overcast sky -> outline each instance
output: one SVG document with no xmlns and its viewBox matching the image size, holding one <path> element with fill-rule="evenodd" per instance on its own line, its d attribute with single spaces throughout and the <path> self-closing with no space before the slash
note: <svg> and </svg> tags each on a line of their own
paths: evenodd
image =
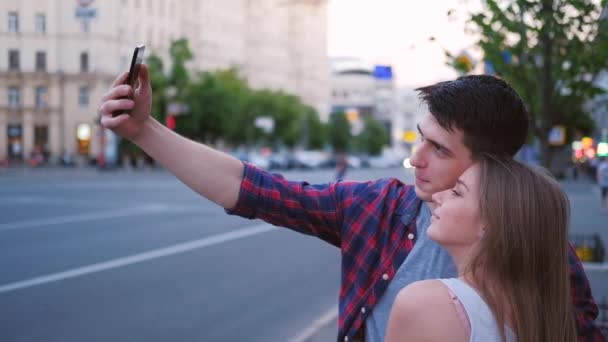
<svg viewBox="0 0 608 342">
<path fill-rule="evenodd" d="M 430 84 L 441 80 L 452 79 L 458 75 L 447 65 L 442 46 L 454 53 L 457 53 L 465 49 L 470 51 L 475 39 L 464 32 L 464 25 L 467 9 L 479 9 L 479 0 L 431 0 L 427 1 L 413 0 L 329 0 L 328 52 L 330 56 L 349 56 L 360 57 L 374 63 L 385 63 L 393 65 L 398 85 L 409 87 Z M 457 20 L 448 20 L 447 13 L 448 9 L 457 9 Z M 436 38 L 435 42 L 428 41 L 431 36 Z"/>
</svg>

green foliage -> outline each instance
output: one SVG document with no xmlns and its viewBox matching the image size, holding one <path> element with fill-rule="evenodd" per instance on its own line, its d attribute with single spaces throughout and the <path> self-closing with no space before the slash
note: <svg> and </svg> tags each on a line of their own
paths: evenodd
<svg viewBox="0 0 608 342">
<path fill-rule="evenodd" d="M 356 140 L 358 146 L 361 151 L 368 153 L 372 155 L 376 155 L 382 152 L 382 148 L 386 145 L 390 144 L 390 136 L 380 122 L 374 119 L 370 116 L 365 116 L 365 125 L 363 130 Z"/>
<path fill-rule="evenodd" d="M 329 124 L 329 143 L 333 148 L 335 152 L 340 153 L 346 152 L 349 149 L 351 140 L 350 124 L 345 114 L 343 113 L 332 113 L 330 117 Z"/>
<path fill-rule="evenodd" d="M 318 114 L 314 108 L 308 106 L 305 108 L 304 115 L 304 128 L 303 136 L 307 138 L 305 145 L 308 149 L 321 149 L 325 146 L 327 139 L 327 127 L 321 122 Z"/>
<path fill-rule="evenodd" d="M 169 85 L 167 77 L 165 76 L 163 64 L 162 60 L 156 54 L 151 54 L 147 60 L 147 65 L 149 70 L 151 87 L 154 95 L 152 99 L 152 116 L 162 122 L 165 118 L 165 113 L 167 105 L 167 101 L 166 90 Z"/>
<path fill-rule="evenodd" d="M 181 127 L 186 135 L 205 141 L 212 142 L 223 136 L 229 142 L 236 144 L 243 143 L 242 128 L 249 124 L 242 114 L 249 92 L 246 81 L 240 78 L 235 70 L 229 69 L 220 71 L 202 73 L 190 84 L 185 92 L 185 102 L 190 106 L 190 113 L 179 120 L 187 124 Z"/>
<path fill-rule="evenodd" d="M 177 98 L 181 98 L 181 91 L 187 88 L 190 81 L 189 72 L 185 64 L 194 57 L 189 47 L 187 39 L 178 39 L 180 40 L 173 41 L 170 48 L 170 54 L 172 65 L 169 76 L 169 84 L 177 89 Z"/>
<path fill-rule="evenodd" d="M 540 139 L 543 150 L 543 162 L 546 166 L 550 161 L 547 138 L 549 132 L 554 125 L 564 125 L 572 131 L 588 132 L 593 129 L 592 121 L 584 106 L 586 101 L 603 92 L 593 83 L 600 72 L 608 67 L 608 60 L 604 54 L 608 49 L 608 21 L 597 19 L 608 1 L 580 0 L 519 0 L 509 1 L 483 0 L 484 9 L 477 13 L 471 13 L 470 22 L 473 33 L 480 36 L 478 43 L 484 53 L 484 58 L 491 63 L 497 74 L 512 84 L 524 99 L 532 115 L 533 134 Z"/>
</svg>

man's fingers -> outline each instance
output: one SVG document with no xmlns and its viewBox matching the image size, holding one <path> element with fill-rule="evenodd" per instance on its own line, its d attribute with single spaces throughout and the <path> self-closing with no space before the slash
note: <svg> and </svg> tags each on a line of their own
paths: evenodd
<svg viewBox="0 0 608 342">
<path fill-rule="evenodd" d="M 132 88 L 128 85 L 121 85 L 112 88 L 102 97 L 102 101 L 104 101 L 121 98 L 126 97 L 131 97 L 133 92 Z"/>
<path fill-rule="evenodd" d="M 129 115 L 127 114 L 120 114 L 119 116 L 115 117 L 104 115 L 101 116 L 101 125 L 106 128 L 112 129 L 117 127 L 119 126 L 128 120 L 129 120 Z"/>
<path fill-rule="evenodd" d="M 113 88 L 121 84 L 122 84 L 126 81 L 128 74 L 128 72 L 124 72 L 118 76 L 113 82 L 111 86 L 111 88 Z"/>
<path fill-rule="evenodd" d="M 117 100 L 110 100 L 103 102 L 98 111 L 103 115 L 109 115 L 111 116 L 113 112 L 118 111 L 126 111 L 132 109 L 134 105 L 134 101 L 130 99 L 121 99 Z"/>
</svg>

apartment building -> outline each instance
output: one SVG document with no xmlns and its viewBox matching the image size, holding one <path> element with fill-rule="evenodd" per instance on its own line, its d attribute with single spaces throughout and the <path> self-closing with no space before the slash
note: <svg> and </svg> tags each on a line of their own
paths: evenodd
<svg viewBox="0 0 608 342">
<path fill-rule="evenodd" d="M 118 73 L 127 69 L 134 45 L 141 43 L 147 44 L 147 54 L 154 51 L 168 63 L 170 41 L 181 38 L 187 38 L 195 58 L 189 67 L 195 72 L 235 66 L 253 87 L 278 89 L 296 94 L 326 117 L 329 110 L 329 70 L 327 58 L 327 2 L 322 0 L 81 0 L 3 0 L 0 4 L 0 159 L 27 159 L 32 151 L 43 150 L 52 159 L 64 153 L 93 157 L 101 151 L 102 133 L 97 123 L 97 107 L 102 96 Z"/>
</svg>

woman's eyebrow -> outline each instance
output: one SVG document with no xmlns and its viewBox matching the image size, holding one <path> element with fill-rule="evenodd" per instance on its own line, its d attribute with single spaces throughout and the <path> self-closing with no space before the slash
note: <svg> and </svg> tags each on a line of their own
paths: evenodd
<svg viewBox="0 0 608 342">
<path fill-rule="evenodd" d="M 469 189 L 467 185 L 460 179 L 458 179 L 457 182 L 457 184 L 461 184 L 468 192 L 469 190 Z"/>
</svg>

